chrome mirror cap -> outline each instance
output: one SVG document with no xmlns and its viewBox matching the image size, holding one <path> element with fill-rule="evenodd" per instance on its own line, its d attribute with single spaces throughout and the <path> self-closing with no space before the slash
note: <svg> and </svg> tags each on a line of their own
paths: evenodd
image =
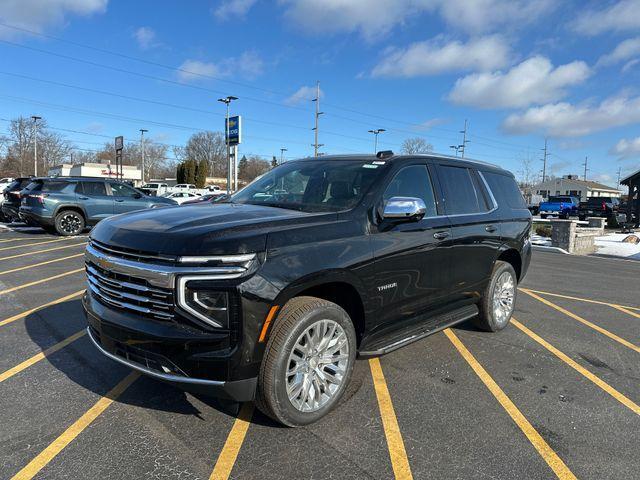
<svg viewBox="0 0 640 480">
<path fill-rule="evenodd" d="M 421 219 L 426 213 L 426 206 L 423 200 L 419 198 L 409 197 L 392 197 L 386 202 L 382 216 L 385 219 L 399 219 L 414 220 Z"/>
</svg>

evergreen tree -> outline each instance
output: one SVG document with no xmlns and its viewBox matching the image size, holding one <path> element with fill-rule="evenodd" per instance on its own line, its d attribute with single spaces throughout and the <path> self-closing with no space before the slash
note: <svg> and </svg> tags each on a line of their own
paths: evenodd
<svg viewBox="0 0 640 480">
<path fill-rule="evenodd" d="M 176 171 L 176 175 L 177 183 L 185 183 L 185 162 L 180 162 L 177 166 Z"/>
<path fill-rule="evenodd" d="M 247 177 L 247 172 L 248 162 L 247 158 L 244 154 L 238 164 L 238 174 L 240 179 L 246 179 Z"/>
<path fill-rule="evenodd" d="M 195 160 L 189 159 L 185 161 L 185 180 L 183 183 L 195 184 L 196 179 L 196 175 L 197 165 Z"/>
<path fill-rule="evenodd" d="M 274 155 L 272 158 L 271 165 L 272 167 L 276 167 L 278 165 L 276 156 Z"/>
<path fill-rule="evenodd" d="M 201 189 L 205 187 L 206 183 L 206 179 L 208 175 L 208 164 L 207 160 L 202 158 L 197 166 L 197 170 L 195 182 L 196 188 Z"/>
</svg>

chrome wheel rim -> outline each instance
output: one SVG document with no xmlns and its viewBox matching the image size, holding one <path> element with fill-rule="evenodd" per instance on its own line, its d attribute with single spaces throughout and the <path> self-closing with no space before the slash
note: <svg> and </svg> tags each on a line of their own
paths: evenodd
<svg viewBox="0 0 640 480">
<path fill-rule="evenodd" d="M 297 339 L 289 357 L 285 376 L 287 393 L 290 403 L 300 412 L 312 412 L 321 408 L 333 399 L 343 383 L 349 360 L 349 345 L 347 336 L 343 328 L 336 322 L 332 320 L 320 320 L 307 327 Z"/>
<path fill-rule="evenodd" d="M 510 272 L 504 271 L 498 278 L 494 287 L 493 300 L 494 319 L 500 324 L 506 323 L 510 317 L 514 307 L 515 295 L 515 282 L 513 277 Z"/>
<path fill-rule="evenodd" d="M 81 224 L 81 220 L 77 215 L 73 214 L 65 214 L 60 221 L 60 225 L 63 232 L 71 234 L 76 233 L 80 230 Z"/>
</svg>

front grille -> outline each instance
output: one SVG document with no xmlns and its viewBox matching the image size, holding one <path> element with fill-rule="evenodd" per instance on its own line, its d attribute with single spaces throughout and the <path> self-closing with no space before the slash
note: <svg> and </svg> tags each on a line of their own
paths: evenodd
<svg viewBox="0 0 640 480">
<path fill-rule="evenodd" d="M 107 306 L 114 307 L 135 312 L 154 319 L 169 321 L 174 319 L 174 295 L 172 290 L 149 285 L 147 281 L 143 279 L 106 270 L 91 262 L 85 264 L 88 283 L 88 287 L 99 301 Z"/>
<path fill-rule="evenodd" d="M 90 243 L 92 247 L 102 253 L 110 256 L 138 262 L 161 264 L 174 264 L 176 260 L 176 256 L 171 256 L 155 254 L 138 250 L 120 247 L 116 247 L 104 244 L 91 238 Z"/>
</svg>

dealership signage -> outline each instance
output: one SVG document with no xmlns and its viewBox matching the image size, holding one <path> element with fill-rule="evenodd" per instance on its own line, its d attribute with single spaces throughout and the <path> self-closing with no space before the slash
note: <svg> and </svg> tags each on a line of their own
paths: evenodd
<svg viewBox="0 0 640 480">
<path fill-rule="evenodd" d="M 225 131 L 228 132 L 227 144 L 231 146 L 237 145 L 241 143 L 241 116 L 233 116 L 228 119 L 228 125 L 229 126 L 225 125 Z M 225 124 L 227 121 L 225 118 Z"/>
</svg>

